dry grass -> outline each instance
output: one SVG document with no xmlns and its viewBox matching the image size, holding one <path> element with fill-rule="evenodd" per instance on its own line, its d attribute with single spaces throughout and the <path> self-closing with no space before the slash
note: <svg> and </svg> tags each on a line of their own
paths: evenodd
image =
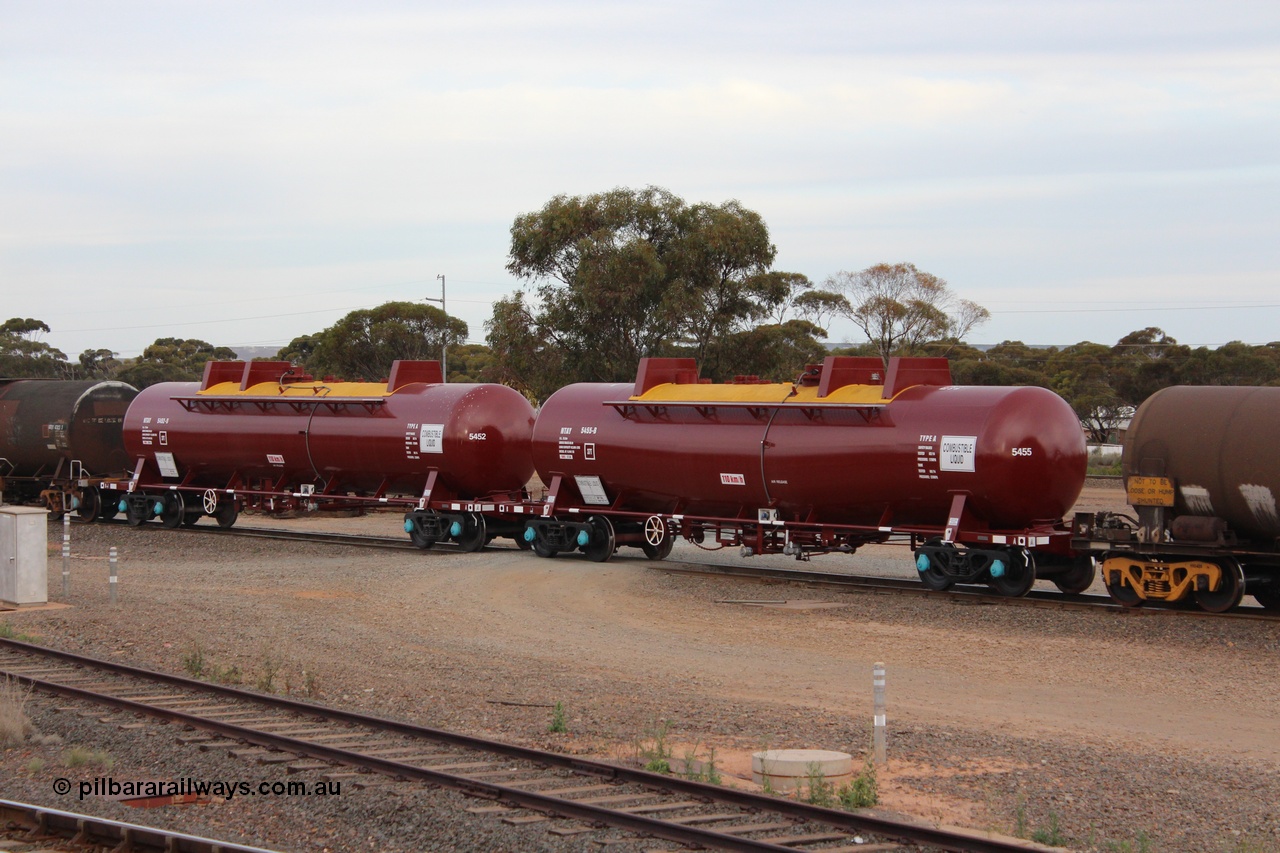
<svg viewBox="0 0 1280 853">
<path fill-rule="evenodd" d="M 25 688 L 18 682 L 6 677 L 0 684 L 0 747 L 20 746 L 35 731 L 25 711 L 25 706 L 31 691 L 30 687 Z"/>
</svg>

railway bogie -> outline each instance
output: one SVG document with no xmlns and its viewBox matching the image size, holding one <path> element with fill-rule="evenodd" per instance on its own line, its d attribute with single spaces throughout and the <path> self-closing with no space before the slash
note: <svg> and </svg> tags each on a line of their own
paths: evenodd
<svg viewBox="0 0 1280 853">
<path fill-rule="evenodd" d="M 985 584 L 1001 595 L 1019 597 L 1027 593 L 1037 578 L 1035 556 L 1025 548 L 962 548 L 935 539 L 920 546 L 915 552 L 917 569 L 923 585 L 938 591 L 947 589 L 957 583 Z"/>
<path fill-rule="evenodd" d="M 485 515 L 485 504 L 477 504 L 466 510 L 450 509 L 443 510 L 431 509 L 409 511 L 404 518 L 404 529 L 415 546 L 424 550 L 429 549 L 440 543 L 451 543 L 464 552 L 477 552 L 496 537 L 510 538 L 523 547 L 523 528 L 521 524 Z"/>
</svg>

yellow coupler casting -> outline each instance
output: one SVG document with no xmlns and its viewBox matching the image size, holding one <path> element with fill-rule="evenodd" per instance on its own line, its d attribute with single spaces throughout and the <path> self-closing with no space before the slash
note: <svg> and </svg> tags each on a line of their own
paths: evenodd
<svg viewBox="0 0 1280 853">
<path fill-rule="evenodd" d="M 1102 563 L 1102 575 L 1108 586 L 1128 586 L 1143 600 L 1176 602 L 1181 600 L 1198 589 L 1213 591 L 1219 589 L 1222 582 L 1222 570 L 1216 563 L 1196 560 L 1169 563 L 1143 560 L 1134 557 L 1110 557 Z"/>
</svg>

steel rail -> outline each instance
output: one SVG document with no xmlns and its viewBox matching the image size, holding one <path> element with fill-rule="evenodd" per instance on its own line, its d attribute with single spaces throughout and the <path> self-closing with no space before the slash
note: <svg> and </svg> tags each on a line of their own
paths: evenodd
<svg viewBox="0 0 1280 853">
<path fill-rule="evenodd" d="M 139 525 L 129 525 L 126 520 L 118 518 L 87 521 L 77 521 L 73 523 L 112 526 L 126 526 L 132 529 L 144 530 L 163 529 L 167 534 L 215 535 L 309 542 L 416 551 L 420 550 L 406 539 L 368 534 L 350 534 L 322 531 L 296 531 L 279 528 L 271 528 L 240 525 L 233 528 L 223 528 L 211 525 L 169 528 L 149 522 Z M 439 547 L 446 552 L 456 550 L 450 543 L 440 543 Z"/>
<path fill-rule="evenodd" d="M 837 589 L 861 589 L 932 598 L 941 598 L 968 604 L 982 604 L 1082 611 L 1103 611 L 1125 615 L 1243 619 L 1265 621 L 1280 621 L 1280 612 L 1269 611 L 1261 607 L 1242 607 L 1223 613 L 1214 613 L 1189 607 L 1151 605 L 1142 607 L 1126 607 L 1103 595 L 1055 593 L 1043 590 L 1033 590 L 1023 597 L 1010 597 L 973 589 L 955 588 L 938 591 L 927 589 L 917 582 L 898 579 L 824 572 L 734 565 L 689 564 L 679 565 L 680 561 L 667 561 L 678 565 L 652 565 L 654 570 L 677 574 L 719 576 L 750 580 L 787 581 L 812 586 Z"/>
<path fill-rule="evenodd" d="M 154 850 L 169 853 L 273 853 L 266 849 L 211 839 L 160 828 L 149 827 L 8 800 L 0 799 L 0 823 L 12 823 L 31 832 L 70 838 L 76 843 L 92 843 L 107 849 L 113 847 L 118 850 Z"/>
<path fill-rule="evenodd" d="M 1031 848 L 1023 841 L 955 831 L 872 815 L 856 814 L 616 765 L 519 746 L 370 715 L 357 713 L 134 667 L 0 637 L 0 646 L 83 666 L 296 713 L 424 739 L 662 791 L 790 817 L 853 832 L 865 832 L 966 853 L 1022 853 Z M 590 822 L 596 822 L 678 842 L 739 851 L 793 851 L 797 848 L 702 829 L 399 762 L 206 718 L 193 714 L 12 672 L 10 677 L 57 695 L 94 702 L 189 726 L 262 747 L 374 770 L 389 776 L 444 786 L 478 796 Z"/>
<path fill-rule="evenodd" d="M 288 541 L 315 542 L 331 544 L 413 551 L 422 551 L 406 539 L 365 534 L 352 534 L 318 531 L 292 531 L 275 528 L 262 528 L 247 526 L 240 526 L 232 529 L 211 528 L 176 528 L 196 535 L 203 533 Z M 440 547 L 443 552 L 460 552 L 452 543 L 440 543 L 432 548 Z"/>
</svg>

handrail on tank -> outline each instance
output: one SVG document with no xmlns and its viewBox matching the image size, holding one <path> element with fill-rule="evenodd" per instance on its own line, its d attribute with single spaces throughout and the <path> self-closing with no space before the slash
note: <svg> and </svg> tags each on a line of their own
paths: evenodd
<svg viewBox="0 0 1280 853">
<path fill-rule="evenodd" d="M 385 397 L 354 396 L 350 397 L 301 397 L 291 396 L 271 397 L 249 396 L 174 395 L 169 398 L 178 403 L 189 412 L 198 409 L 212 410 L 221 409 L 229 410 L 253 407 L 263 411 L 281 406 L 291 407 L 296 411 L 323 406 L 335 411 L 351 406 L 360 406 L 369 411 L 387 405 Z"/>
</svg>

